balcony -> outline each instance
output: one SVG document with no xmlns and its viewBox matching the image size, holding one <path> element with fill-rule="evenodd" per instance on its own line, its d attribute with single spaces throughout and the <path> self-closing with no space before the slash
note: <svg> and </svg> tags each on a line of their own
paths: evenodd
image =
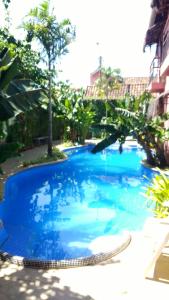
<svg viewBox="0 0 169 300">
<path fill-rule="evenodd" d="M 151 93 L 162 93 L 163 92 L 165 87 L 164 83 L 155 81 L 153 82 L 154 81 L 150 82 L 148 89 Z"/>
<path fill-rule="evenodd" d="M 151 93 L 161 93 L 163 92 L 165 88 L 165 84 L 164 83 L 160 81 L 160 61 L 159 57 L 155 57 L 152 62 L 150 68 L 150 77 L 148 89 Z"/>
</svg>

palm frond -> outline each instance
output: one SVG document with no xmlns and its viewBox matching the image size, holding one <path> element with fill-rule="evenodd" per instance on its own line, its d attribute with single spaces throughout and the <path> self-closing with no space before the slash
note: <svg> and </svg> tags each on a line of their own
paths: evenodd
<svg viewBox="0 0 169 300">
<path fill-rule="evenodd" d="M 122 108 L 115 107 L 115 111 L 122 115 L 123 116 L 127 117 L 128 118 L 132 118 L 137 119 L 137 116 L 135 112 L 132 112 L 126 109 Z"/>
</svg>

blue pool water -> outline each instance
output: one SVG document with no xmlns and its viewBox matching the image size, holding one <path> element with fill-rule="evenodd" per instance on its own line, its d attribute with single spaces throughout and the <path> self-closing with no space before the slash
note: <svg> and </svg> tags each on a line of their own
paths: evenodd
<svg viewBox="0 0 169 300">
<path fill-rule="evenodd" d="M 32 259 L 58 259 L 56 260 L 84 257 L 92 255 L 91 244 L 94 240 L 101 236 L 107 236 L 118 234 L 125 229 L 131 231 L 141 229 L 145 220 L 150 214 L 147 208 L 146 202 L 141 194 L 143 188 L 147 183 L 143 176 L 151 177 L 151 171 L 140 164 L 145 154 L 138 148 L 126 148 L 121 156 L 117 149 L 109 148 L 101 153 L 95 155 L 90 153 L 91 146 L 67 151 L 69 159 L 63 162 L 49 165 L 31 168 L 21 172 L 8 178 L 5 188 L 5 197 L 0 209 L 0 218 L 2 219 L 8 238 L 0 247 L 2 251 L 6 251 L 13 255 L 17 255 Z"/>
</svg>

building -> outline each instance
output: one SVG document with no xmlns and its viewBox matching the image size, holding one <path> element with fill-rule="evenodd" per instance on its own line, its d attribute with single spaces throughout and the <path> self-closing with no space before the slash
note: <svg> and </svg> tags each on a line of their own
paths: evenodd
<svg viewBox="0 0 169 300">
<path fill-rule="evenodd" d="M 150 80 L 148 89 L 151 93 L 155 93 L 157 96 L 156 98 L 149 108 L 149 112 L 150 116 L 161 115 L 161 114 L 169 112 L 169 0 L 153 0 L 151 3 L 152 12 L 151 13 L 149 25 L 145 38 L 144 51 L 147 46 L 155 45 L 156 49 L 155 56 L 151 63 L 150 70 Z M 164 149 L 167 160 L 169 163 L 169 141 L 164 142 Z M 169 128 L 169 120 L 164 125 L 166 129 Z"/>
<path fill-rule="evenodd" d="M 101 77 L 101 71 L 99 67 L 98 69 L 91 73 L 90 76 L 90 85 L 93 86 L 97 80 L 98 79 Z"/>
<path fill-rule="evenodd" d="M 152 112 L 152 116 L 163 113 L 169 111 L 169 0 L 153 0 L 151 3 L 152 12 L 151 13 L 149 25 L 146 35 L 145 39 L 144 50 L 148 46 L 156 45 L 156 49 L 155 56 L 152 61 L 150 67 L 150 79 L 148 88 L 150 92 L 156 94 L 157 97 L 152 108 L 151 107 Z"/>
<path fill-rule="evenodd" d="M 134 96 L 139 96 L 147 89 L 149 81 L 149 78 L 147 77 L 125 77 L 127 78 L 123 78 L 123 82 L 120 86 L 120 88 L 112 91 L 109 95 L 109 99 L 113 100 L 116 99 L 125 99 L 123 98 L 127 95 L 126 94 Z M 98 95 L 98 90 L 95 84 L 97 80 L 101 75 L 101 72 L 99 68 L 97 70 L 90 74 L 90 83 L 91 85 L 87 87 L 86 94 L 86 98 L 90 98 L 97 99 Z"/>
</svg>

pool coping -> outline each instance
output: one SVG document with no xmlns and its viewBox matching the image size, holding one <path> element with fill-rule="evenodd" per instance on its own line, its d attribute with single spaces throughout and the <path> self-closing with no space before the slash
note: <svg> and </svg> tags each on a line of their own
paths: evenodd
<svg viewBox="0 0 169 300">
<path fill-rule="evenodd" d="M 127 234 L 125 241 L 115 248 L 114 250 L 105 252 L 101 252 L 87 257 L 83 257 L 75 259 L 55 260 L 51 260 L 29 259 L 21 256 L 11 255 L 10 253 L 6 252 L 0 251 L 0 258 L 2 261 L 6 261 L 15 264 L 19 266 L 35 268 L 42 269 L 60 269 L 67 268 L 80 267 L 94 265 L 110 259 L 124 250 L 128 247 L 131 241 L 131 235 L 128 231 Z"/>
</svg>

